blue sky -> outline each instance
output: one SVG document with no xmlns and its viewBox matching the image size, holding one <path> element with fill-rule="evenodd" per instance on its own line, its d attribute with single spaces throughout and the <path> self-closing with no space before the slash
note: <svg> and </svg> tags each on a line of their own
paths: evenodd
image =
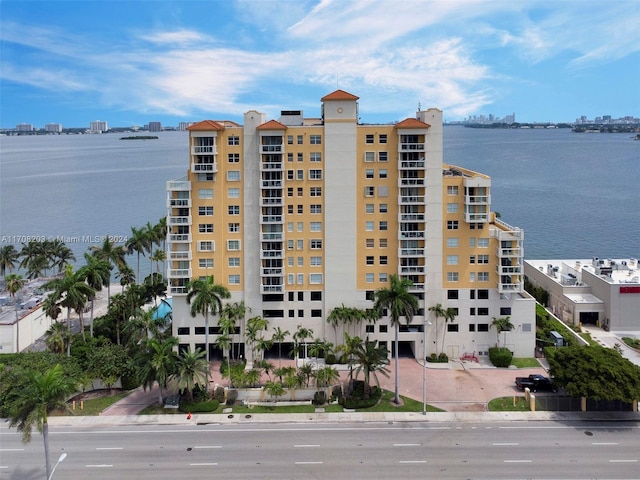
<svg viewBox="0 0 640 480">
<path fill-rule="evenodd" d="M 243 112 L 254 108 L 275 119 L 283 109 L 301 109 L 309 117 L 320 115 L 320 98 L 338 87 L 360 97 L 360 115 L 363 123 L 390 122 L 414 116 L 418 106 L 443 108 L 445 120 L 460 120 L 469 115 L 494 114 L 500 117 L 515 112 L 517 121 L 573 121 L 577 117 L 640 115 L 640 0 L 446 0 L 362 1 L 334 0 L 120 1 L 4 1 L 0 1 L 0 127 L 11 128 L 21 121 L 39 127 L 52 122 L 68 127 L 87 126 L 91 120 L 107 120 L 110 126 L 142 125 L 157 120 L 170 127 L 182 121 L 209 119 L 240 120 Z"/>
</svg>

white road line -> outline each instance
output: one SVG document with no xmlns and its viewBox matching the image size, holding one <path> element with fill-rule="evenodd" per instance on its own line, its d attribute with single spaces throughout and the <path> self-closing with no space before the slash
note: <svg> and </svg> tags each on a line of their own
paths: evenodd
<svg viewBox="0 0 640 480">
<path fill-rule="evenodd" d="M 530 463 L 533 461 L 531 460 L 504 460 L 504 463 Z"/>
<path fill-rule="evenodd" d="M 96 450 L 123 450 L 123 447 L 96 447 Z"/>
<path fill-rule="evenodd" d="M 636 463 L 639 461 L 636 459 L 612 459 L 608 461 L 611 463 Z"/>
<path fill-rule="evenodd" d="M 619 445 L 619 443 L 617 442 L 592 442 L 592 445 L 597 446 L 615 445 Z"/>
<path fill-rule="evenodd" d="M 520 443 L 512 442 L 514 443 L 505 442 L 503 443 L 492 443 L 493 446 L 518 446 L 519 444 Z"/>
<path fill-rule="evenodd" d="M 293 448 L 305 448 L 320 447 L 320 445 L 318 444 L 298 444 L 293 446 L 295 447 Z"/>
<path fill-rule="evenodd" d="M 22 448 L 0 448 L 0 452 L 8 452 L 23 451 L 26 449 Z"/>
<path fill-rule="evenodd" d="M 113 467 L 113 465 L 111 464 L 93 464 L 88 465 L 85 465 L 85 467 L 90 468 L 106 468 Z"/>
<path fill-rule="evenodd" d="M 410 460 L 406 461 L 399 461 L 400 464 L 425 464 L 428 462 L 425 460 Z"/>
<path fill-rule="evenodd" d="M 416 446 L 420 446 L 420 444 L 416 443 L 404 443 L 400 444 L 393 444 L 394 447 L 399 447 Z"/>
<path fill-rule="evenodd" d="M 220 445 L 214 445 L 208 446 L 204 445 L 206 446 L 195 446 L 192 448 L 197 449 L 218 449 L 223 447 Z"/>
<path fill-rule="evenodd" d="M 193 466 L 217 466 L 218 464 L 219 463 L 211 462 L 209 463 L 191 463 L 188 465 Z"/>
<path fill-rule="evenodd" d="M 0 466 L 0 469 L 6 469 L 9 467 L 7 466 Z"/>
<path fill-rule="evenodd" d="M 323 464 L 323 462 L 321 461 L 301 461 L 299 462 L 294 462 L 294 464 L 299 465 L 304 465 L 319 464 Z"/>
</svg>

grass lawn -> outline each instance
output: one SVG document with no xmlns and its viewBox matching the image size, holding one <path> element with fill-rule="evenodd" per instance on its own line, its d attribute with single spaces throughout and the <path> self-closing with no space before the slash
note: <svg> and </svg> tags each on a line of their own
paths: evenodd
<svg viewBox="0 0 640 480">
<path fill-rule="evenodd" d="M 535 368 L 541 366 L 536 358 L 526 357 L 528 358 L 513 358 L 510 364 L 520 368 Z"/>
<path fill-rule="evenodd" d="M 106 408 L 110 406 L 114 403 L 120 400 L 129 394 L 129 392 L 116 391 L 111 395 L 97 396 L 97 397 L 84 400 L 83 408 L 81 409 L 80 401 L 76 400 L 75 410 L 73 410 L 71 401 L 68 403 L 69 407 L 73 413 L 73 414 L 81 416 L 94 416 L 98 415 Z M 55 416 L 69 415 L 69 412 L 60 410 L 50 413 Z"/>
<path fill-rule="evenodd" d="M 508 397 L 499 397 L 491 400 L 488 404 L 488 411 L 519 411 L 526 412 L 530 411 L 528 402 L 521 396 L 510 396 Z M 514 397 L 515 399 L 515 405 L 514 402 Z"/>
</svg>

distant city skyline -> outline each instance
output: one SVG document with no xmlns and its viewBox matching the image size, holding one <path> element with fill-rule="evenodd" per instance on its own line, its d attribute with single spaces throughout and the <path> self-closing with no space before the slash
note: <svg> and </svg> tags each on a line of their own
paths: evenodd
<svg viewBox="0 0 640 480">
<path fill-rule="evenodd" d="M 281 108 L 303 110 L 306 117 L 320 117 L 319 98 L 337 88 L 360 94 L 359 111 L 362 123 L 387 123 L 413 116 L 419 106 L 440 108 L 449 122 L 494 112 L 517 113 L 518 122 L 573 122 L 578 118 L 637 116 L 640 109 L 640 2 L 633 0 L 600 1 L 500 0 L 415 0 L 399 3 L 386 0 L 357 1 L 325 0 L 267 0 L 115 2 L 20 1 L 3 0 L 0 21 L 0 128 L 8 129 L 24 122 L 39 127 L 54 123 L 77 128 L 101 118 L 116 126 L 141 126 L 155 121 L 168 126 L 211 118 L 239 121 L 238 113 L 256 109 L 276 119 Z"/>
</svg>

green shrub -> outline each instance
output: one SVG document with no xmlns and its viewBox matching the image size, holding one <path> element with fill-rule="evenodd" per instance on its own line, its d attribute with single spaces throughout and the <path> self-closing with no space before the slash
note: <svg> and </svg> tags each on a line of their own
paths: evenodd
<svg viewBox="0 0 640 480">
<path fill-rule="evenodd" d="M 314 395 L 312 403 L 314 404 L 312 405 L 323 405 L 327 403 L 327 399 L 326 392 L 322 391 L 316 391 Z"/>
<path fill-rule="evenodd" d="M 337 363 L 337 359 L 335 355 L 336 354 L 330 353 L 325 356 L 325 363 L 328 365 L 332 365 Z"/>
<path fill-rule="evenodd" d="M 448 357 L 446 353 L 442 352 L 438 355 L 438 362 L 443 363 L 447 363 L 448 361 Z"/>
<path fill-rule="evenodd" d="M 376 386 L 370 387 L 370 395 L 368 399 L 363 398 L 364 390 L 363 392 L 364 385 L 362 381 L 362 391 L 356 391 L 355 389 L 349 397 L 342 397 L 340 403 L 344 408 L 353 409 L 364 409 L 372 407 L 377 404 L 381 397 L 382 391 Z"/>
<path fill-rule="evenodd" d="M 226 403 L 229 407 L 230 406 L 234 405 L 236 401 L 238 396 L 238 392 L 236 390 L 230 389 L 229 388 L 227 395 L 227 399 Z"/>
<path fill-rule="evenodd" d="M 123 390 L 132 390 L 140 386 L 140 383 L 138 379 L 134 376 L 124 376 L 122 377 L 121 378 L 121 386 Z"/>
<path fill-rule="evenodd" d="M 213 398 L 215 399 L 221 403 L 223 403 L 225 399 L 225 391 L 224 387 L 218 386 L 214 390 L 213 394 Z"/>
<path fill-rule="evenodd" d="M 190 412 L 193 413 L 205 413 L 212 412 L 218 409 L 220 404 L 218 400 L 213 399 L 206 401 L 186 401 L 180 402 L 179 407 L 179 411 L 186 413 Z"/>
<path fill-rule="evenodd" d="M 490 347 L 489 350 L 489 356 L 490 360 L 494 366 L 506 368 L 510 366 L 513 355 L 511 351 L 507 348 L 503 347 Z"/>
<path fill-rule="evenodd" d="M 636 349 L 640 349 L 640 339 L 637 339 L 629 337 L 622 337 L 623 342 L 627 345 L 631 347 Z"/>
</svg>

